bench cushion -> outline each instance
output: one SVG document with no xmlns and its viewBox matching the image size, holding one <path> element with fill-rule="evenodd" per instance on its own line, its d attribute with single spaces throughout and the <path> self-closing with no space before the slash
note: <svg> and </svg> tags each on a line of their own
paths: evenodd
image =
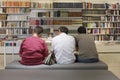
<svg viewBox="0 0 120 80">
<path fill-rule="evenodd" d="M 40 64 L 42 65 L 29 66 L 23 65 L 18 62 L 18 60 L 16 60 L 8 64 L 7 65 L 5 68 L 6 69 L 48 69 L 63 70 L 107 70 L 108 68 L 107 64 L 105 64 L 105 63 L 101 61 L 96 63 L 80 63 L 66 64 L 60 64 L 48 65 Z"/>
<path fill-rule="evenodd" d="M 22 70 L 24 69 L 20 70 L 16 69 L 12 70 L 11 69 L 7 70 L 1 70 L 0 73 L 0 80 L 120 80 L 120 79 L 119 79 L 111 72 L 107 70 Z"/>
</svg>

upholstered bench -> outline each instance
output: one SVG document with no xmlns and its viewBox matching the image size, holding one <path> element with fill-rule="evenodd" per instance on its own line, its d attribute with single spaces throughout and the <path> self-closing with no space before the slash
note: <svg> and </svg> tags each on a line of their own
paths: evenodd
<svg viewBox="0 0 120 80">
<path fill-rule="evenodd" d="M 66 64 L 61 64 L 47 65 L 43 65 L 45 64 L 40 65 L 30 66 L 22 65 L 16 60 L 8 64 L 7 65 L 5 68 L 6 69 L 45 69 L 60 70 L 107 70 L 108 68 L 107 64 L 105 64 L 105 63 L 101 61 L 96 63 L 80 63 Z"/>
<path fill-rule="evenodd" d="M 12 70 L 11 69 L 7 70 L 1 70 L 0 73 L 0 80 L 120 80 L 120 79 L 119 79 L 111 72 L 107 70 L 31 70 L 33 69 L 29 70 L 31 69 L 23 70 L 24 69 L 20 70 L 16 69 Z"/>
</svg>

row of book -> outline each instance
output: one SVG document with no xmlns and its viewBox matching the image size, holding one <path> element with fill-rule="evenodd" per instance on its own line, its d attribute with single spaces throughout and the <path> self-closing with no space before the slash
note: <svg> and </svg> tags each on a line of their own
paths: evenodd
<svg viewBox="0 0 120 80">
<path fill-rule="evenodd" d="M 85 21 L 103 21 L 107 22 L 112 21 L 112 22 L 117 21 L 119 22 L 120 20 L 120 16 L 84 16 L 83 19 Z"/>
<path fill-rule="evenodd" d="M 53 20 L 53 25 L 72 25 L 72 20 Z"/>
<path fill-rule="evenodd" d="M 105 21 L 103 17 L 101 16 L 84 16 L 83 19 L 85 21 Z"/>
<path fill-rule="evenodd" d="M 107 34 L 112 35 L 110 34 L 115 35 L 117 34 L 118 36 L 120 33 L 120 28 L 113 28 L 115 29 L 111 28 L 93 28 L 95 29 L 91 28 L 88 28 L 87 31 L 89 34 L 95 34 L 102 35 L 100 34 L 106 35 Z"/>
<path fill-rule="evenodd" d="M 30 13 L 30 17 L 52 17 L 53 16 L 53 17 L 82 17 L 82 15 L 84 13 L 77 11 L 76 12 L 72 11 L 70 12 L 70 11 L 54 11 L 52 16 L 52 13 L 50 13 L 49 11 L 48 12 L 44 12 L 44 11 L 43 12 L 32 12 Z M 54 16 L 53 15 L 54 15 Z"/>
<path fill-rule="evenodd" d="M 95 37 L 94 35 L 94 40 L 97 41 L 120 41 L 120 35 L 96 35 Z M 0 47 L 4 46 L 8 46 L 12 47 L 12 46 L 16 47 L 21 45 L 21 42 L 17 41 L 19 42 L 8 42 L 4 43 L 3 41 L 0 41 Z M 72 31 L 73 33 L 75 32 L 73 31 Z"/>
<path fill-rule="evenodd" d="M 92 8 L 103 8 L 104 9 L 105 8 L 105 4 L 100 4 L 90 3 L 86 3 L 85 8 L 89 8 L 87 9 Z"/>
<path fill-rule="evenodd" d="M 54 17 L 82 17 L 83 12 L 82 14 L 82 12 L 78 12 L 77 10 L 77 12 L 71 11 L 73 12 L 67 11 L 54 11 Z"/>
<path fill-rule="evenodd" d="M 94 36 L 94 40 L 97 41 L 120 41 L 120 36 L 114 35 L 96 35 L 98 36 Z"/>
<path fill-rule="evenodd" d="M 15 46 L 18 44 L 16 43 L 11 43 L 13 42 L 7 43 L 4 44 L 4 42 L 0 42 L 0 46 L 5 46 L 3 45 L 8 46 L 12 46 L 10 47 Z"/>
<path fill-rule="evenodd" d="M 120 8 L 120 4 L 118 3 L 111 4 L 107 3 L 94 3 L 88 2 L 86 3 L 85 4 L 85 8 L 90 9 L 119 9 Z"/>
<path fill-rule="evenodd" d="M 29 27 L 29 22 L 7 22 L 6 27 L 7 28 L 24 28 Z"/>
<path fill-rule="evenodd" d="M 18 47 L 21 45 L 21 41 L 5 41 L 7 42 L 0 41 L 0 45 L 1 47 L 4 46 L 11 46 L 9 47 L 15 46 L 13 47 L 17 46 L 15 47 L 19 46 Z"/>
<path fill-rule="evenodd" d="M 0 40 L 3 41 L 3 40 L 6 41 L 6 40 L 9 41 L 14 41 L 12 40 L 16 41 L 14 40 L 20 40 L 18 41 L 25 39 L 27 37 L 31 36 L 33 34 L 7 34 L 9 35 L 5 34 L 7 35 L 0 35 Z"/>
<path fill-rule="evenodd" d="M 82 20 L 80 19 L 72 19 L 74 20 L 70 19 L 37 19 L 31 18 L 30 21 L 30 25 L 71 25 L 78 24 L 82 24 Z"/>
<path fill-rule="evenodd" d="M 0 8 L 0 13 L 7 13 L 5 14 L 14 13 L 12 14 L 19 13 L 29 13 L 30 11 L 30 9 L 28 8 Z"/>
<path fill-rule="evenodd" d="M 90 1 L 90 3 L 86 3 L 86 6 L 85 7 L 89 9 L 89 8 L 93 8 L 91 9 L 95 8 L 108 9 L 119 9 L 120 7 L 119 3 L 112 4 L 106 3 L 101 4 L 97 3 L 99 4 L 95 3 L 91 3 Z"/>
<path fill-rule="evenodd" d="M 4 42 L 2 41 L 0 41 L 0 46 L 4 46 Z"/>
<path fill-rule="evenodd" d="M 120 4 L 119 3 L 111 4 L 105 3 L 106 8 L 109 9 L 119 9 L 120 8 Z"/>
<path fill-rule="evenodd" d="M 7 20 L 28 20 L 28 15 L 8 15 L 7 18 Z"/>
<path fill-rule="evenodd" d="M 32 2 L 22 1 L 3 1 L 1 2 L 0 3 L 0 7 L 9 7 L 13 6 L 11 7 L 16 6 L 14 7 L 18 6 L 16 7 L 23 7 L 21 6 L 26 7 L 24 6 L 29 7 L 30 7 L 31 3 Z"/>
<path fill-rule="evenodd" d="M 105 22 L 101 23 L 99 24 L 101 24 L 100 27 L 107 28 L 111 28 L 109 27 L 115 28 L 119 28 L 120 27 L 120 23 L 118 22 L 110 22 L 104 23 Z"/>
<path fill-rule="evenodd" d="M 114 16 L 119 15 L 120 15 L 120 10 L 83 10 L 84 15 L 85 14 L 89 14 L 93 15 L 94 14 L 106 15 L 110 16 L 108 15 L 116 15 Z"/>
<path fill-rule="evenodd" d="M 6 20 L 7 19 L 7 15 L 3 14 L 0 14 L 0 20 Z"/>
<path fill-rule="evenodd" d="M 52 3 L 45 3 L 35 2 L 31 2 L 31 8 L 52 8 Z"/>
<path fill-rule="evenodd" d="M 30 21 L 30 25 L 70 25 L 77 24 L 81 24 L 82 22 L 80 19 L 76 20 L 70 20 L 72 19 L 68 20 L 45 20 L 41 19 L 39 20 L 31 19 Z"/>
<path fill-rule="evenodd" d="M 32 26 L 33 25 L 53 25 L 53 20 L 42 20 L 44 19 L 37 20 L 31 19 L 29 24 Z"/>
<path fill-rule="evenodd" d="M 79 19 L 77 20 L 72 20 L 71 19 L 67 20 L 53 20 L 53 25 L 79 25 L 83 22 Z"/>
<path fill-rule="evenodd" d="M 101 14 L 105 15 L 106 13 L 106 11 L 104 10 L 83 10 L 83 13 L 86 14 L 92 14 L 90 15 L 95 14 Z"/>
<path fill-rule="evenodd" d="M 106 10 L 106 15 L 120 15 L 120 10 Z"/>
<path fill-rule="evenodd" d="M 112 4 L 104 3 L 93 3 L 89 2 L 77 3 L 73 2 L 75 3 L 66 3 L 54 2 L 53 4 L 53 8 L 80 8 L 93 9 L 100 9 L 98 8 L 103 9 L 119 9 L 120 7 L 119 3 Z"/>
<path fill-rule="evenodd" d="M 91 22 L 87 23 L 84 23 L 84 27 L 85 26 L 89 28 L 119 28 L 120 26 L 120 22 Z"/>
<path fill-rule="evenodd" d="M 103 3 L 93 3 L 89 2 L 91 3 L 87 2 L 83 2 L 79 3 L 73 2 L 65 2 L 67 3 L 59 2 L 53 2 L 53 4 L 54 5 L 52 5 L 52 3 L 37 3 L 33 2 L 35 3 L 31 3 L 31 6 L 34 8 L 52 8 L 52 7 L 53 6 L 54 9 L 55 8 L 84 8 L 88 9 L 93 8 L 91 9 L 95 8 L 108 9 L 119 9 L 120 8 L 120 4 L 118 3 L 113 4 Z"/>
<path fill-rule="evenodd" d="M 9 28 L 24 28 L 29 27 L 29 22 L 23 21 L 21 22 L 0 22 L 0 28 L 3 28 L 1 27 L 6 28 L 4 27 Z"/>
<path fill-rule="evenodd" d="M 10 15 L 0 14 L 0 20 L 28 20 L 28 15 Z"/>
<path fill-rule="evenodd" d="M 58 2 L 53 2 L 53 8 L 83 8 L 83 3 L 74 3 L 76 2 L 73 3 L 69 3 L 71 2 L 66 3 L 60 2 L 62 3 Z"/>
<path fill-rule="evenodd" d="M 118 3 L 113 4 L 105 3 L 98 3 L 84 2 L 79 3 L 73 2 L 54 2 L 52 3 L 48 2 L 50 3 L 46 2 L 34 2 L 20 1 L 2 1 L 4 2 L 0 2 L 0 6 L 9 6 L 7 7 L 14 6 L 21 6 L 19 7 L 24 6 L 31 6 L 31 8 L 53 8 L 51 7 L 56 8 L 89 8 L 87 9 L 92 8 L 101 8 L 112 9 L 116 9 L 120 8 L 120 4 Z"/>
<path fill-rule="evenodd" d="M 11 28 L 13 29 L 8 28 L 10 29 L 6 28 L 8 29 L 0 29 L 0 34 L 12 35 L 16 35 L 29 34 L 29 29 L 27 28 L 17 29 L 13 28 L 15 29 Z"/>
<path fill-rule="evenodd" d="M 41 17 L 50 17 L 51 13 L 49 11 L 47 12 L 43 12 L 45 11 L 41 12 L 43 11 L 39 12 L 32 12 L 30 13 L 30 17 L 36 17 L 34 18 Z"/>
<path fill-rule="evenodd" d="M 120 21 L 120 16 L 107 16 L 106 18 L 105 16 L 105 21 Z"/>
</svg>

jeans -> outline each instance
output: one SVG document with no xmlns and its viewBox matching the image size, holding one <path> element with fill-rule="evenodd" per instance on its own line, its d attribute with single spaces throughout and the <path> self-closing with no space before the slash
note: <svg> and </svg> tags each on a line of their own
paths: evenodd
<svg viewBox="0 0 120 80">
<path fill-rule="evenodd" d="M 81 59 L 78 55 L 77 58 L 76 62 L 83 63 L 91 63 L 98 62 L 100 60 L 97 58 L 85 59 Z"/>
</svg>

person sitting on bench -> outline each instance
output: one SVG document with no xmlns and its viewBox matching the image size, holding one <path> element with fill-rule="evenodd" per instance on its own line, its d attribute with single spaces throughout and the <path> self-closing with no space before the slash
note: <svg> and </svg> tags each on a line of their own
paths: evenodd
<svg viewBox="0 0 120 80">
<path fill-rule="evenodd" d="M 68 28 L 63 26 L 60 26 L 58 29 L 58 35 L 53 38 L 52 41 L 51 46 L 51 50 L 55 55 L 56 60 L 57 64 L 70 64 L 75 62 L 74 49 L 75 51 L 75 40 L 73 36 L 68 35 Z"/>
<path fill-rule="evenodd" d="M 78 35 L 76 35 L 74 36 L 76 41 L 76 48 L 78 52 L 78 54 L 76 56 L 76 62 L 86 63 L 90 63 L 97 62 L 99 61 L 98 57 L 98 53 L 96 49 L 95 43 L 93 37 L 87 34 L 86 32 L 86 28 L 82 26 L 80 27 L 79 27 L 77 31 L 78 31 Z"/>
<path fill-rule="evenodd" d="M 33 36 L 27 38 L 23 40 L 23 41 L 20 48 L 19 54 L 21 58 L 20 63 L 24 65 L 37 65 L 45 63 L 43 62 L 46 56 L 48 56 L 48 49 L 46 44 L 45 41 L 40 38 L 41 36 L 42 31 L 43 33 L 43 28 L 39 26 L 37 26 L 34 28 L 33 35 Z"/>
</svg>

